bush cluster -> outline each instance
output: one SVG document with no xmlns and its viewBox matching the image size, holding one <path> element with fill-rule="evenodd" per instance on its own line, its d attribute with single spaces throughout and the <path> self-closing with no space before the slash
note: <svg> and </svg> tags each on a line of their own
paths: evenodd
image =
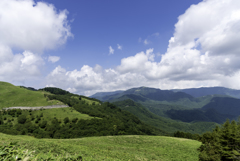
<svg viewBox="0 0 240 161">
<path fill-rule="evenodd" d="M 211 132 L 204 133 L 199 139 L 202 143 L 202 144 L 198 150 L 200 151 L 199 160 L 203 161 L 234 160 L 240 160 L 240 121 L 236 122 L 235 120 L 231 121 L 227 120 L 221 127 L 216 126 L 216 128 Z"/>
</svg>

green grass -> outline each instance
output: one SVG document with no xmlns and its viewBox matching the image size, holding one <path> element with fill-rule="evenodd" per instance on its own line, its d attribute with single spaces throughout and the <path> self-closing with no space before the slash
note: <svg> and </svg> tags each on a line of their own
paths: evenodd
<svg viewBox="0 0 240 161">
<path fill-rule="evenodd" d="M 47 109 L 40 111 L 41 110 L 34 111 L 31 113 L 35 116 L 39 115 L 39 117 L 41 113 L 43 113 L 43 117 L 46 121 L 50 120 L 55 117 L 58 119 L 62 120 L 66 117 L 68 117 L 71 121 L 73 118 L 84 119 L 91 119 L 95 117 L 92 117 L 86 114 L 83 114 L 70 107 L 66 107 L 68 108 L 59 108 L 51 109 Z"/>
<path fill-rule="evenodd" d="M 8 107 L 21 106 L 33 107 L 38 106 L 46 106 L 51 105 L 64 104 L 61 102 L 56 100 L 52 100 L 50 101 L 46 98 L 44 96 L 44 92 L 38 91 L 33 91 L 27 90 L 27 89 L 12 85 L 12 84 L 4 82 L 0 82 L 0 109 Z"/>
<path fill-rule="evenodd" d="M 99 104 L 99 102 L 92 100 L 81 97 L 81 100 L 86 102 L 87 104 L 92 105 L 94 102 L 96 105 Z"/>
<path fill-rule="evenodd" d="M 138 161 L 150 161 L 154 160 L 161 161 L 169 161 L 173 160 L 180 161 L 194 161 L 198 160 L 198 153 L 197 149 L 201 144 L 200 142 L 192 140 L 176 138 L 160 136 L 116 136 L 96 137 L 92 137 L 77 139 L 38 139 L 28 136 L 13 136 L 0 133 L 0 144 L 7 144 L 11 142 L 17 142 L 20 146 L 30 150 L 35 150 L 36 154 L 41 153 L 48 153 L 50 150 L 53 155 L 60 154 L 64 153 L 81 155 L 84 161 L 96 160 L 117 161 L 123 160 Z"/>
<path fill-rule="evenodd" d="M 68 117 L 71 121 L 73 118 L 84 119 L 90 119 L 95 118 L 85 114 L 83 114 L 77 111 L 71 107 L 66 107 L 68 108 L 58 108 L 50 109 L 36 110 L 32 110 L 34 111 L 30 112 L 27 110 L 23 110 L 23 114 L 28 116 L 26 117 L 29 118 L 34 117 L 35 119 L 31 121 L 33 122 L 31 123 L 35 123 L 35 121 L 36 117 L 41 115 L 42 113 L 43 117 L 41 117 L 41 120 L 44 121 L 51 122 L 55 116 L 58 120 L 61 120 L 63 124 L 63 122 L 64 118 Z M 4 115 L 3 118 L 5 117 L 8 119 L 4 120 L 5 124 L 8 120 L 9 118 L 10 120 L 14 119 L 13 124 L 16 124 L 17 122 L 17 118 L 9 115 Z M 31 116 L 30 115 L 31 112 Z"/>
</svg>

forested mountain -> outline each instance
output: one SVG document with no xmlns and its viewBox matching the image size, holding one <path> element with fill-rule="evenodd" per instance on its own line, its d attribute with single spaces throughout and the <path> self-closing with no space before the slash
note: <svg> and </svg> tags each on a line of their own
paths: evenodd
<svg viewBox="0 0 240 161">
<path fill-rule="evenodd" d="M 236 116 L 236 117 L 240 115 L 240 99 L 233 98 L 227 97 L 216 97 L 214 98 L 206 105 L 202 107 L 202 110 L 213 109 L 214 109 L 221 114 L 231 115 Z"/>
<path fill-rule="evenodd" d="M 151 88 L 143 87 L 138 88 L 134 88 L 124 91 L 120 93 L 109 94 L 102 97 L 102 101 L 109 101 L 119 105 L 119 102 L 123 102 L 129 99 L 139 104 L 134 108 L 134 111 L 130 105 L 127 109 L 126 107 L 122 108 L 129 111 L 134 114 L 140 118 L 139 114 L 141 110 L 136 107 L 143 107 L 151 113 L 158 117 L 163 117 L 154 122 L 161 122 L 163 118 L 170 118 L 169 122 L 174 121 L 172 120 L 187 122 L 187 123 L 196 122 L 212 122 L 221 123 L 225 122 L 227 118 L 230 119 L 236 119 L 240 114 L 240 99 L 232 98 L 229 94 L 237 96 L 239 91 L 237 90 L 233 90 L 221 87 L 203 88 L 194 89 L 178 90 L 163 90 Z M 152 119 L 145 117 L 144 121 Z"/>
<path fill-rule="evenodd" d="M 158 115 L 153 113 L 148 109 L 139 103 L 134 102 L 133 100 L 128 99 L 122 101 L 114 102 L 112 103 L 122 109 L 130 112 L 136 116 L 142 121 L 159 129 L 166 131 L 170 133 L 174 133 L 176 131 L 181 131 L 193 133 L 202 133 L 207 131 L 211 131 L 217 124 L 209 120 L 209 122 L 205 122 L 204 120 L 198 120 L 199 122 L 187 123 L 180 121 L 172 120 L 168 118 L 159 116 Z"/>
</svg>

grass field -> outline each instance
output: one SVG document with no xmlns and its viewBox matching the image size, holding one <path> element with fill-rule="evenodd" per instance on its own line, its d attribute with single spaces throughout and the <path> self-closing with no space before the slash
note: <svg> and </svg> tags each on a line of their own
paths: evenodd
<svg viewBox="0 0 240 161">
<path fill-rule="evenodd" d="M 31 111 L 25 110 L 23 110 L 23 114 L 27 116 L 27 118 L 32 118 L 37 118 L 37 116 L 41 116 L 42 114 L 41 120 L 44 121 L 42 120 L 50 122 L 54 119 L 55 116 L 58 120 L 61 120 L 63 124 L 63 122 L 64 118 L 68 117 L 71 121 L 73 118 L 84 119 L 91 119 L 95 117 L 88 116 L 90 115 L 80 113 L 71 107 L 66 107 L 68 108 L 60 108 L 48 109 L 38 110 L 34 110 L 30 112 Z M 13 117 L 9 115 L 5 115 L 2 117 L 6 117 L 5 124 L 9 119 L 11 120 L 13 119 L 12 123 L 17 123 L 17 117 Z M 32 123 L 36 122 L 35 121 L 35 119 L 31 121 L 33 122 Z M 30 114 L 31 113 L 31 116 Z"/>
<path fill-rule="evenodd" d="M 38 91 L 33 91 L 27 90 L 27 89 L 12 85 L 12 84 L 4 82 L 0 82 L 0 109 L 7 107 L 22 106 L 32 107 L 39 106 L 46 106 L 50 105 L 63 104 L 62 102 L 55 100 L 50 100 L 52 101 L 46 100 L 48 99 L 44 97 L 44 92 Z"/>
<path fill-rule="evenodd" d="M 114 136 L 96 137 L 92 137 L 76 139 L 36 139 L 32 137 L 28 136 L 13 136 L 0 133 L 0 145 L 11 143 L 9 142 L 16 142 L 20 145 L 26 149 L 31 150 L 35 150 L 36 154 L 44 153 L 48 153 L 50 150 L 53 155 L 65 153 L 72 154 L 80 154 L 83 158 L 84 161 L 96 160 L 117 161 L 123 160 L 130 161 L 169 161 L 173 160 L 178 161 L 194 161 L 198 160 L 198 153 L 197 149 L 201 144 L 200 142 L 192 140 L 176 138 L 161 136 Z"/>
<path fill-rule="evenodd" d="M 87 99 L 82 97 L 81 100 L 86 102 L 87 104 L 92 105 L 94 102 L 96 105 L 99 104 L 99 102 L 92 100 Z"/>
</svg>

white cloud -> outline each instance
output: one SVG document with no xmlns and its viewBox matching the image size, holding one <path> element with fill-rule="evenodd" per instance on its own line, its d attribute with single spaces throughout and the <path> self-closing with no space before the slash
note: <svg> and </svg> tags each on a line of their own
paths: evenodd
<svg viewBox="0 0 240 161">
<path fill-rule="evenodd" d="M 157 37 L 159 36 L 159 33 L 157 32 L 151 35 Z"/>
<path fill-rule="evenodd" d="M 149 42 L 146 38 L 143 43 L 146 45 L 150 43 Z"/>
<path fill-rule="evenodd" d="M 117 43 L 117 48 L 120 50 L 122 50 L 122 46 L 118 44 Z"/>
<path fill-rule="evenodd" d="M 15 47 L 19 49 L 28 50 L 34 52 L 41 52 L 46 49 L 52 49 L 56 47 L 65 43 L 68 37 L 72 36 L 67 20 L 67 10 L 63 10 L 58 13 L 54 6 L 43 2 L 38 2 L 36 3 L 32 0 L 0 0 L 0 16 L 1 14 L 0 23 L 0 43 L 6 45 L 10 47 Z"/>
<path fill-rule="evenodd" d="M 73 36 L 70 30 L 70 27 L 67 20 L 67 10 L 63 10 L 58 12 L 54 6 L 50 4 L 43 2 L 38 2 L 36 3 L 32 0 L 0 0 L 0 65 L 1 69 L 0 73 L 0 77 L 2 81 L 21 81 L 36 78 L 41 75 L 41 70 L 44 64 L 44 62 L 41 56 L 45 50 L 53 49 L 58 47 L 66 42 L 68 38 Z M 12 53 L 17 50 L 21 53 Z"/>
<path fill-rule="evenodd" d="M 238 43 L 240 39 L 240 32 L 239 28 L 240 24 L 240 14 L 239 10 L 240 6 L 240 1 L 232 0 L 206 0 L 196 5 L 192 5 L 183 15 L 179 16 L 178 21 L 175 26 L 175 30 L 174 37 L 171 38 L 169 42 L 169 46 L 166 54 L 162 56 L 161 65 L 171 69 L 166 74 L 173 78 L 178 80 L 183 79 L 199 80 L 200 79 L 218 79 L 218 76 L 228 76 L 235 75 L 239 71 L 240 65 L 238 62 L 240 61 L 240 47 Z"/>
<path fill-rule="evenodd" d="M 114 50 L 110 45 L 109 48 L 109 55 L 114 54 Z"/>
<path fill-rule="evenodd" d="M 5 81 L 23 81 L 27 78 L 36 78 L 40 76 L 41 74 L 40 69 L 44 64 L 44 62 L 42 58 L 38 55 L 28 51 L 24 51 L 23 53 L 16 54 L 14 55 L 9 47 L 4 46 L 0 45 L 0 56 L 1 54 L 0 61 L 0 80 Z"/>
<path fill-rule="evenodd" d="M 48 59 L 48 61 L 54 63 L 60 60 L 60 57 L 56 56 L 49 56 Z"/>
</svg>

